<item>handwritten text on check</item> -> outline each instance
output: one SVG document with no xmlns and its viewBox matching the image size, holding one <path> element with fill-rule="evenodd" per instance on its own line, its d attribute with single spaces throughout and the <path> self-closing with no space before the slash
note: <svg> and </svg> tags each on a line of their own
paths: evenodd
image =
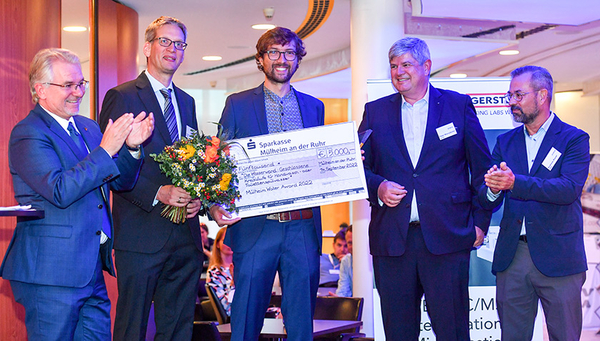
<svg viewBox="0 0 600 341">
<path fill-rule="evenodd" d="M 236 158 L 238 166 L 239 188 L 242 196 L 236 204 L 239 209 L 239 217 L 246 217 L 363 199 L 367 197 L 366 184 L 355 123 L 349 122 L 281 133 L 257 136 L 235 140 L 231 145 L 231 153 Z"/>
</svg>

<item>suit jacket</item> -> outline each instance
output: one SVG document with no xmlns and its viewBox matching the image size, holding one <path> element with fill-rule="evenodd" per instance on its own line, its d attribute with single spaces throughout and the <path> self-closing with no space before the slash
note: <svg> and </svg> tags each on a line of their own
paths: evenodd
<svg viewBox="0 0 600 341">
<path fill-rule="evenodd" d="M 372 211 L 369 229 L 371 254 L 378 256 L 398 256 L 404 255 L 413 194 L 416 190 L 419 216 L 424 239 L 428 250 L 434 254 L 445 254 L 470 249 L 475 241 L 474 224 L 486 232 L 489 226 L 491 212 L 482 209 L 477 200 L 477 190 L 489 165 L 490 157 L 487 143 L 470 97 L 451 91 L 434 88 L 430 85 L 430 92 L 428 115 L 423 146 L 416 168 L 412 164 L 403 134 L 401 115 L 401 95 L 397 93 L 366 104 L 363 119 L 358 131 L 374 130 L 363 147 L 365 154 L 365 172 Z M 397 207 L 380 206 L 378 202 L 377 189 L 384 180 L 393 181 L 405 187 L 408 192 Z M 440 141 L 436 128 L 453 123 L 457 133 Z"/>
<path fill-rule="evenodd" d="M 160 250 L 166 243 L 173 228 L 183 228 L 160 215 L 163 205 L 159 203 L 153 207 L 154 200 L 158 191 L 161 186 L 171 184 L 171 180 L 161 173 L 159 166 L 149 155 L 162 153 L 164 147 L 172 144 L 168 129 L 161 109 L 147 76 L 142 72 L 136 79 L 118 86 L 108 91 L 104 99 L 99 119 L 100 126 L 105 129 L 109 119 L 115 120 L 123 114 L 131 112 L 137 115 L 142 111 L 148 113 L 153 112 L 155 119 L 155 129 L 151 137 L 145 141 L 143 145 L 146 153 L 138 181 L 133 190 L 117 192 L 113 199 L 114 203 L 113 213 L 115 222 L 115 249 L 145 253 L 154 253 Z M 185 136 L 189 128 L 197 131 L 197 124 L 194 98 L 177 87 L 173 85 L 180 115 L 182 136 Z M 198 250 L 202 250 L 199 220 L 194 218 L 184 222 L 190 229 Z"/>
<path fill-rule="evenodd" d="M 580 197 L 588 174 L 589 160 L 589 137 L 587 133 L 563 122 L 555 116 L 543 140 L 530 172 L 528 166 L 524 132 L 524 126 L 518 127 L 498 137 L 492 156 L 492 163 L 498 165 L 504 160 L 516 176 L 512 191 L 502 191 L 498 199 L 491 203 L 487 198 L 487 188 L 484 184 L 480 189 L 479 195 L 481 203 L 487 208 L 494 208 L 504 202 L 504 211 L 500 226 L 500 231 L 496 245 L 492 267 L 494 273 L 506 270 L 514 258 L 524 217 L 526 222 L 526 232 L 530 254 L 533 262 L 540 272 L 547 276 L 565 276 L 586 271 L 587 267 L 583 239 L 583 221 Z M 561 155 L 552 167 L 541 165 L 554 148 Z"/>
<path fill-rule="evenodd" d="M 263 88 L 262 84 L 256 88 L 230 95 L 227 100 L 220 122 L 223 128 L 223 139 L 233 139 L 268 134 L 268 130 Z M 232 248 L 234 252 L 246 252 L 255 244 L 261 232 L 266 220 L 266 216 L 261 216 L 245 218 L 228 228 L 228 232 L 225 237 L 225 243 Z M 319 100 L 306 94 L 293 90 L 298 101 L 304 128 L 319 126 L 324 124 L 324 104 Z M 321 241 L 321 221 L 320 208 L 316 206 L 313 210 L 313 216 L 317 240 Z"/>
<path fill-rule="evenodd" d="M 103 215 L 107 204 L 100 191 L 101 185 L 107 195 L 110 189 L 127 189 L 133 187 L 142 161 L 136 160 L 124 147 L 114 159 L 99 146 L 103 134 L 96 122 L 80 115 L 73 118 L 90 151 L 88 155 L 82 154 L 68 133 L 38 103 L 25 119 L 18 123 L 12 131 L 9 144 L 9 162 L 16 200 L 22 205 L 28 205 L 45 211 L 45 218 L 34 218 L 18 217 L 16 228 L 0 270 L 0 275 L 5 279 L 37 284 L 72 287 L 83 287 L 89 283 L 94 273 L 98 259 Z M 103 256 L 108 271 L 114 276 L 111 247 L 107 247 Z M 108 243 L 112 247 L 112 239 Z"/>
</svg>

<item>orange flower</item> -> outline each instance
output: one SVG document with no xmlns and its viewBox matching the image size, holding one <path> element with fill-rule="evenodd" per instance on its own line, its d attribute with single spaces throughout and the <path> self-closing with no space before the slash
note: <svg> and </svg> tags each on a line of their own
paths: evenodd
<svg viewBox="0 0 600 341">
<path fill-rule="evenodd" d="M 218 151 L 217 147 L 213 146 L 207 146 L 206 149 L 205 153 L 205 157 L 204 161 L 205 163 L 209 163 L 213 162 L 218 159 Z"/>
<path fill-rule="evenodd" d="M 220 143 L 220 139 L 215 136 L 213 136 L 209 138 L 206 139 L 211 142 L 212 146 L 217 147 L 219 147 Z"/>
</svg>

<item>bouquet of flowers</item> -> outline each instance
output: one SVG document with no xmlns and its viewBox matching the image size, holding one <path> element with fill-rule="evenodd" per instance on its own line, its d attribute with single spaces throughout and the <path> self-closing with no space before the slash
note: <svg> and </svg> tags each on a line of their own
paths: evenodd
<svg viewBox="0 0 600 341">
<path fill-rule="evenodd" d="M 235 200 L 241 196 L 237 187 L 238 179 L 235 171 L 237 166 L 235 161 L 229 154 L 229 145 L 221 140 L 216 136 L 207 136 L 202 133 L 195 132 L 190 139 L 183 137 L 171 146 L 166 146 L 160 154 L 149 154 L 159 164 L 160 170 L 171 180 L 172 184 L 185 190 L 191 195 L 192 199 L 199 198 L 204 206 L 207 207 L 212 204 L 221 204 L 230 212 L 237 210 Z M 165 205 L 162 210 L 161 215 L 175 223 L 181 223 L 186 222 L 187 208 Z"/>
</svg>

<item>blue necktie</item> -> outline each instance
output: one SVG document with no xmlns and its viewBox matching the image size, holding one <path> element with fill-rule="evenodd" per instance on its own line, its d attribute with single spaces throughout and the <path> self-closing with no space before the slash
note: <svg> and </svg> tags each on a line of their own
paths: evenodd
<svg viewBox="0 0 600 341">
<path fill-rule="evenodd" d="M 164 116 L 169 132 L 171 138 L 171 142 L 173 143 L 179 140 L 179 135 L 176 116 L 172 102 L 171 95 L 171 89 L 165 89 L 167 88 L 159 90 L 164 97 L 165 101 Z"/>
<path fill-rule="evenodd" d="M 108 212 L 108 199 L 102 187 L 99 187 L 102 197 L 104 202 L 103 213 L 102 229 L 105 235 L 109 238 L 111 238 L 111 234 L 110 219 Z M 67 129 L 72 139 L 82 152 L 86 155 L 88 154 L 88 150 L 82 137 L 74 127 L 70 120 Z"/>
<path fill-rule="evenodd" d="M 67 129 L 71 137 L 75 143 L 78 147 L 80 151 L 87 155 L 88 153 L 85 143 L 82 137 L 74 127 L 72 122 L 69 121 L 68 127 Z"/>
</svg>

